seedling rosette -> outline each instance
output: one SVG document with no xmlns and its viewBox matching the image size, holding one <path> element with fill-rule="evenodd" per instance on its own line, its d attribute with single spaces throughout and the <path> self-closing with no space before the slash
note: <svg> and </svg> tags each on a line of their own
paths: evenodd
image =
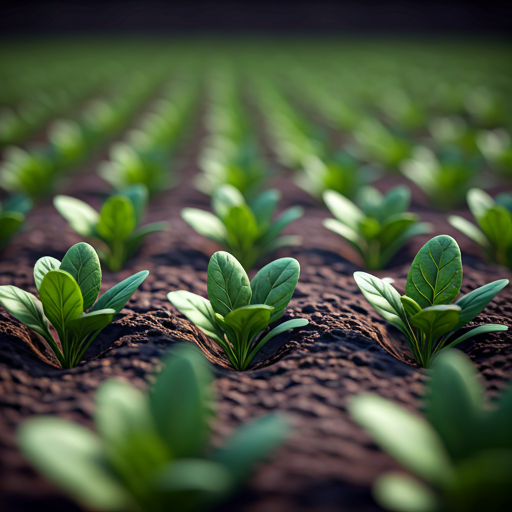
<svg viewBox="0 0 512 512">
<path fill-rule="evenodd" d="M 385 509 L 398 512 L 501 512 L 509 508 L 512 479 L 512 387 L 504 391 L 494 404 L 485 404 L 484 391 L 473 365 L 461 352 L 450 350 L 436 358 L 431 372 L 426 398 L 425 418 L 420 417 L 397 405 L 376 395 L 362 395 L 352 399 L 349 410 L 355 421 L 361 425 L 380 447 L 386 451 L 414 476 L 397 472 L 384 473 L 373 485 L 373 494 L 379 504 Z"/>
<path fill-rule="evenodd" d="M 404 335 L 417 363 L 423 367 L 429 367 L 436 356 L 444 349 L 455 346 L 472 337 L 480 334 L 508 330 L 507 326 L 499 324 L 480 325 L 456 337 L 456 332 L 470 322 L 485 308 L 498 292 L 510 282 L 506 279 L 498 280 L 471 291 L 452 303 L 459 294 L 462 282 L 462 266 L 460 250 L 454 239 L 445 235 L 440 235 L 427 242 L 418 253 L 413 261 L 407 277 L 406 294 L 402 297 L 390 283 L 363 272 L 356 272 L 353 277 L 366 299 L 384 319 L 399 329 Z"/>
<path fill-rule="evenodd" d="M 60 195 L 54 198 L 54 206 L 75 231 L 84 237 L 90 239 L 95 246 L 101 260 L 111 271 L 115 272 L 121 269 L 128 258 L 137 251 L 145 237 L 152 233 L 164 230 L 168 227 L 168 222 L 157 222 L 139 226 L 147 204 L 148 196 L 147 189 L 142 185 L 136 185 L 125 189 L 122 193 L 111 196 L 103 205 L 99 213 L 85 202 L 72 197 Z"/>
<path fill-rule="evenodd" d="M 194 208 L 184 208 L 181 214 L 183 219 L 199 233 L 216 242 L 234 256 L 246 270 L 250 270 L 259 260 L 281 248 L 300 244 L 300 238 L 292 235 L 284 236 L 279 236 L 281 231 L 290 223 L 300 218 L 303 214 L 303 209 L 299 207 L 293 207 L 283 212 L 272 222 L 273 216 L 280 198 L 280 193 L 276 190 L 269 190 L 257 196 L 252 202 L 248 204 L 239 190 L 229 185 L 225 185 L 218 188 L 212 196 L 212 206 L 215 214 Z"/>
<path fill-rule="evenodd" d="M 111 288 L 97 300 L 101 282 L 101 267 L 95 250 L 87 243 L 79 243 L 69 249 L 61 262 L 53 257 L 44 257 L 38 260 L 34 268 L 34 277 L 39 297 L 11 285 L 0 286 L 0 302 L 10 314 L 43 338 L 54 354 L 62 368 L 72 368 L 78 365 L 90 345 L 105 327 L 112 322 L 115 314 L 119 313 L 131 296 L 148 275 L 149 271 L 141 271 Z"/>
<path fill-rule="evenodd" d="M 372 187 L 365 187 L 359 192 L 357 202 L 359 207 L 347 198 L 332 190 L 325 191 L 323 197 L 326 205 L 336 218 L 323 220 L 323 225 L 328 229 L 340 235 L 352 245 L 360 256 L 365 267 L 369 269 L 383 269 L 391 259 L 411 237 L 431 232 L 431 224 L 419 222 L 419 217 L 415 214 L 407 212 L 410 202 L 410 190 L 406 187 L 400 186 L 391 190 L 384 196 L 376 189 Z"/>
<path fill-rule="evenodd" d="M 220 346 L 234 369 L 241 371 L 247 370 L 255 356 L 268 341 L 279 334 L 308 324 L 308 320 L 299 318 L 286 321 L 266 332 L 267 327 L 282 317 L 292 296 L 299 278 L 300 268 L 298 262 L 291 258 L 279 259 L 262 268 L 251 282 L 242 266 L 233 256 L 225 252 L 217 252 L 212 257 L 208 266 L 207 281 L 208 300 L 198 295 L 185 291 L 169 292 L 168 297 L 170 302 L 202 331 Z"/>
<path fill-rule="evenodd" d="M 251 474 L 255 464 L 266 458 L 286 439 L 289 429 L 286 418 L 276 414 L 262 417 L 238 428 L 218 448 L 210 442 L 210 424 L 213 418 L 211 385 L 213 376 L 207 361 L 191 344 L 173 348 L 149 393 L 145 394 L 130 384 L 114 379 L 101 384 L 96 396 L 95 431 L 76 423 L 50 416 L 32 418 L 21 425 L 18 431 L 18 443 L 25 456 L 40 472 L 87 509 L 117 512 L 198 512 L 213 508 L 234 493 Z"/>
</svg>

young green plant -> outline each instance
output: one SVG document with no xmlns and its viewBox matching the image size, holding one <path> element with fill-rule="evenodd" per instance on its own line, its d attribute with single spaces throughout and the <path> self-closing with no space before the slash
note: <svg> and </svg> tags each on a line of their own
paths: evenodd
<svg viewBox="0 0 512 512">
<path fill-rule="evenodd" d="M 363 264 L 366 268 L 375 270 L 384 268 L 391 259 L 411 237 L 428 233 L 432 230 L 430 224 L 421 222 L 416 214 L 406 212 L 410 203 L 410 190 L 406 187 L 400 186 L 391 190 L 384 196 L 376 189 L 372 187 L 365 187 L 359 192 L 357 201 L 359 207 L 347 198 L 332 190 L 325 191 L 323 195 L 325 203 L 336 219 L 324 219 L 323 225 L 328 229 L 338 234 L 350 243 L 361 257 Z"/>
<path fill-rule="evenodd" d="M 287 258 L 279 259 L 262 268 L 251 282 L 242 266 L 231 254 L 224 252 L 216 252 L 210 260 L 207 275 L 207 288 L 209 300 L 187 291 L 175 291 L 168 294 L 169 301 L 202 331 L 220 346 L 234 369 L 241 371 L 247 370 L 255 356 L 268 341 L 279 334 L 297 327 L 303 327 L 308 324 L 308 320 L 299 318 L 286 321 L 266 332 L 267 327 L 282 317 L 292 296 L 299 278 L 300 270 L 299 264 L 295 259 Z"/>
<path fill-rule="evenodd" d="M 512 268 L 512 193 L 502 193 L 494 199 L 481 189 L 471 189 L 467 195 L 467 201 L 470 209 L 478 225 L 476 226 L 461 216 L 452 215 L 448 219 L 451 225 L 482 247 L 490 260 Z"/>
<path fill-rule="evenodd" d="M 0 250 L 4 248 L 12 237 L 20 228 L 24 222 L 26 215 L 32 206 L 32 201 L 27 197 L 22 194 L 13 194 L 4 200 L 0 205 Z"/>
<path fill-rule="evenodd" d="M 101 284 L 101 268 L 96 251 L 87 243 L 78 243 L 69 249 L 61 262 L 53 257 L 43 257 L 38 260 L 34 268 L 34 277 L 40 300 L 34 295 L 11 285 L 0 286 L 0 302 L 10 314 L 43 338 L 55 355 L 62 368 L 72 368 L 78 365 L 90 345 L 105 327 L 112 322 L 115 314 L 119 313 L 135 291 L 148 275 L 149 271 L 141 271 L 111 288 L 96 302 Z"/>
<path fill-rule="evenodd" d="M 276 414 L 263 417 L 237 428 L 220 447 L 212 446 L 210 426 L 213 415 L 211 386 L 213 374 L 203 355 L 191 344 L 180 344 L 173 348 L 149 393 L 145 394 L 129 383 L 116 380 L 105 381 L 96 394 L 95 431 L 78 424 L 57 417 L 42 416 L 31 419 L 22 424 L 17 433 L 18 443 L 25 456 L 41 473 L 88 510 L 135 512 L 192 512 L 215 508 L 238 489 L 252 473 L 254 464 L 266 458 L 286 439 L 289 428 L 286 418 Z"/>
<path fill-rule="evenodd" d="M 476 335 L 490 332 L 505 331 L 509 327 L 499 324 L 487 324 L 476 327 L 459 336 L 454 336 L 457 330 L 471 322 L 508 283 L 507 279 L 498 280 L 471 291 L 452 304 L 459 294 L 462 281 L 462 267 L 460 250 L 455 240 L 447 235 L 440 235 L 427 242 L 415 257 L 407 276 L 406 295 L 401 296 L 391 284 L 372 275 L 362 272 L 355 272 L 354 279 L 368 301 L 384 319 L 402 331 L 418 364 L 423 367 L 429 367 L 434 358 L 444 349 L 454 346 Z"/>
<path fill-rule="evenodd" d="M 148 196 L 147 189 L 142 185 L 135 185 L 126 189 L 121 193 L 111 196 L 103 205 L 99 213 L 86 203 L 73 197 L 59 195 L 54 198 L 54 205 L 59 212 L 68 222 L 73 229 L 82 236 L 91 240 L 96 249 L 101 260 L 109 270 L 115 272 L 120 270 L 126 261 L 139 247 L 146 236 L 157 231 L 165 230 L 168 226 L 168 222 L 157 222 L 139 226 L 147 204 Z"/>
<path fill-rule="evenodd" d="M 470 360 L 462 352 L 449 350 L 439 356 L 434 363 L 428 386 L 424 419 L 393 403 L 376 395 L 354 396 L 348 408 L 352 416 L 382 448 L 415 476 L 397 472 L 384 473 L 373 485 L 373 494 L 379 504 L 385 509 L 398 512 L 501 512 L 509 508 L 512 480 L 512 386 L 491 405 L 484 402 L 484 389 Z"/>
<path fill-rule="evenodd" d="M 280 232 L 290 223 L 300 218 L 303 214 L 303 209 L 299 207 L 293 207 L 285 211 L 272 222 L 272 218 L 280 198 L 280 193 L 276 190 L 269 190 L 259 195 L 248 205 L 241 192 L 231 185 L 223 185 L 216 190 L 212 197 L 212 206 L 215 214 L 194 208 L 184 208 L 181 214 L 183 219 L 199 233 L 215 241 L 233 255 L 242 265 L 246 270 L 250 270 L 256 262 L 280 248 L 300 244 L 300 238 L 296 236 L 279 236 Z"/>
</svg>

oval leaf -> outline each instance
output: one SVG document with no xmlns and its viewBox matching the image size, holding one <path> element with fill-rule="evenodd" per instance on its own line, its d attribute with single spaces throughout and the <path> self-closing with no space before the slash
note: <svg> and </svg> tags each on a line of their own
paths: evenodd
<svg viewBox="0 0 512 512">
<path fill-rule="evenodd" d="M 441 235 L 432 239 L 423 246 L 414 259 L 407 277 L 406 290 L 406 295 L 412 298 L 423 308 L 434 305 L 449 304 L 458 296 L 462 281 L 462 267 L 460 250 L 455 240 L 447 235 Z"/>
<path fill-rule="evenodd" d="M 102 239 L 108 242 L 119 241 L 124 241 L 129 237 L 135 228 L 137 223 L 135 212 L 132 202 L 126 196 L 116 195 L 109 198 L 104 204 L 101 210 L 99 220 L 96 227 L 97 232 Z"/>
<path fill-rule="evenodd" d="M 76 232 L 85 237 L 95 236 L 96 232 L 96 226 L 99 220 L 99 215 L 97 211 L 84 202 L 75 198 L 62 195 L 54 197 L 54 206 L 63 217 L 67 220 L 69 224 Z"/>
<path fill-rule="evenodd" d="M 457 305 L 438 305 L 425 308 L 410 318 L 411 324 L 422 331 L 433 343 L 441 336 L 453 330 L 458 323 L 461 310 Z"/>
<path fill-rule="evenodd" d="M 97 299 L 101 284 L 101 268 L 98 256 L 95 250 L 89 244 L 82 242 L 73 246 L 68 250 L 61 263 L 60 269 L 65 271 L 72 275 L 80 288 L 83 299 L 83 309 L 89 309 Z"/>
<path fill-rule="evenodd" d="M 34 278 L 37 289 L 39 290 L 41 283 L 47 272 L 53 270 L 57 270 L 60 268 L 61 262 L 53 257 L 41 257 L 36 263 L 34 267 Z"/>
</svg>

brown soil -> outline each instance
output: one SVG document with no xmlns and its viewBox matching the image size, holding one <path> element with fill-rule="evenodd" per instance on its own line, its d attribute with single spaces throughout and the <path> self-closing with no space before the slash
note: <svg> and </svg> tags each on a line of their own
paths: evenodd
<svg viewBox="0 0 512 512">
<path fill-rule="evenodd" d="M 243 512 L 355 511 L 362 512 L 379 510 L 370 496 L 370 486 L 377 475 L 397 465 L 376 447 L 347 414 L 346 405 L 351 396 L 367 392 L 377 393 L 415 411 L 419 406 L 426 372 L 416 367 L 407 356 L 400 360 L 391 354 L 404 348 L 403 338 L 374 312 L 356 287 L 351 274 L 359 268 L 342 257 L 351 254 L 341 239 L 320 226 L 328 212 L 292 184 L 290 175 L 276 176 L 275 185 L 283 191 L 282 208 L 300 203 L 306 209 L 305 217 L 288 228 L 287 232 L 303 236 L 303 246 L 281 251 L 275 257 L 294 256 L 301 263 L 301 277 L 287 314 L 309 318 L 309 326 L 278 339 L 259 359 L 259 368 L 242 374 L 216 364 L 218 402 L 215 435 L 220 438 L 240 423 L 275 410 L 288 413 L 296 429 L 287 443 L 276 453 L 272 461 L 262 465 L 243 491 L 221 510 Z M 116 274 L 104 273 L 104 290 L 135 272 L 147 268 L 151 273 L 116 321 L 106 329 L 80 367 L 63 371 L 53 366 L 44 347 L 32 333 L 2 310 L 0 314 L 0 509 L 4 512 L 22 512 L 40 509 L 64 512 L 80 510 L 50 484 L 34 473 L 16 448 L 14 433 L 17 424 L 35 414 L 54 414 L 90 425 L 95 391 L 103 380 L 120 377 L 145 390 L 146 376 L 157 368 L 160 356 L 175 342 L 206 342 L 198 330 L 171 306 L 166 297 L 169 291 L 184 289 L 206 296 L 206 268 L 215 245 L 193 232 L 178 216 L 184 205 L 208 208 L 208 198 L 193 190 L 190 179 L 197 171 L 193 163 L 198 149 L 194 144 L 183 158 L 180 186 L 153 199 L 146 221 L 168 219 L 171 223 L 170 231 L 153 235 L 125 270 Z M 35 293 L 32 271 L 35 261 L 44 254 L 61 258 L 66 250 L 80 239 L 48 203 L 36 207 L 29 216 L 30 229 L 19 235 L 1 256 L 0 284 L 13 284 Z M 512 333 L 497 333 L 470 340 L 460 347 L 477 365 L 489 394 L 494 395 L 512 379 Z M 447 225 L 445 214 L 426 210 L 416 189 L 413 209 L 435 225 L 434 233 L 455 235 L 463 250 L 464 292 L 496 279 L 512 276 L 510 270 L 484 263 L 470 242 Z M 85 199 L 97 208 L 109 187 L 90 170 L 69 184 L 66 193 Z M 476 325 L 486 322 L 512 324 L 512 287 L 506 288 L 476 320 Z M 394 259 L 390 269 L 376 274 L 395 278 L 397 287 L 403 290 L 411 258 L 429 237 L 418 237 Z M 386 189 L 402 180 L 391 176 L 380 183 Z M 209 357 L 219 362 L 216 353 Z"/>
</svg>

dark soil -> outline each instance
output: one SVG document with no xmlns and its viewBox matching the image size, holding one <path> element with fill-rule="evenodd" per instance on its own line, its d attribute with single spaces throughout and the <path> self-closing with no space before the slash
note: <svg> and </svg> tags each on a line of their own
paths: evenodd
<svg viewBox="0 0 512 512">
<path fill-rule="evenodd" d="M 404 349 L 404 339 L 378 316 L 361 295 L 351 275 L 358 267 L 344 258 L 353 256 L 343 241 L 320 224 L 329 213 L 292 184 L 291 174 L 276 176 L 274 184 L 283 191 L 282 208 L 296 204 L 304 205 L 306 216 L 288 228 L 287 232 L 303 236 L 303 246 L 279 252 L 275 257 L 294 256 L 301 263 L 301 277 L 287 314 L 309 318 L 309 326 L 278 339 L 259 359 L 259 368 L 242 374 L 227 369 L 217 353 L 208 354 L 216 363 L 218 403 L 215 436 L 221 438 L 237 425 L 272 411 L 286 412 L 293 421 L 294 434 L 269 462 L 262 465 L 243 491 L 221 510 L 233 512 L 342 511 L 378 511 L 370 495 L 370 485 L 381 472 L 397 467 L 390 457 L 379 451 L 361 429 L 352 422 L 346 410 L 349 398 L 365 392 L 377 393 L 415 411 L 420 406 L 426 372 L 417 368 L 408 356 L 394 357 Z M 192 231 L 178 216 L 185 205 L 208 208 L 209 199 L 192 188 L 197 145 L 193 145 L 187 154 L 181 156 L 181 184 L 175 189 L 161 194 L 152 201 L 146 221 L 170 219 L 170 230 L 150 237 L 140 252 L 121 273 L 104 275 L 103 291 L 138 270 L 149 269 L 150 275 L 123 311 L 120 319 L 107 328 L 79 368 L 64 371 L 57 368 L 38 339 L 2 309 L 0 319 L 0 511 L 9 512 L 48 510 L 59 512 L 79 510 L 55 488 L 33 472 L 16 447 L 14 435 L 16 425 L 35 414 L 54 414 L 90 425 L 94 395 L 100 383 L 109 378 L 122 378 L 143 389 L 147 387 L 146 376 L 158 368 L 160 356 L 175 342 L 197 342 L 207 347 L 207 342 L 197 329 L 171 306 L 166 297 L 169 291 L 184 289 L 206 296 L 206 271 L 209 258 L 217 247 Z M 32 271 L 35 261 L 44 254 L 60 258 L 71 245 L 81 241 L 49 203 L 38 206 L 29 215 L 30 229 L 19 235 L 1 256 L 0 283 L 14 285 L 35 293 Z M 477 365 L 489 395 L 496 395 L 512 377 L 512 332 L 484 335 L 460 346 Z M 434 233 L 455 235 L 463 251 L 464 274 L 463 293 L 496 279 L 512 277 L 510 270 L 483 262 L 478 251 L 446 223 L 445 214 L 426 209 L 416 189 L 413 209 L 435 225 Z M 86 200 L 97 207 L 109 189 L 89 168 L 69 185 L 65 192 Z M 418 237 L 396 257 L 389 269 L 376 274 L 395 278 L 397 287 L 403 290 L 411 259 L 430 236 Z M 474 322 L 512 324 L 512 287 L 506 288 Z M 391 176 L 380 183 L 385 189 L 403 180 Z"/>
</svg>

